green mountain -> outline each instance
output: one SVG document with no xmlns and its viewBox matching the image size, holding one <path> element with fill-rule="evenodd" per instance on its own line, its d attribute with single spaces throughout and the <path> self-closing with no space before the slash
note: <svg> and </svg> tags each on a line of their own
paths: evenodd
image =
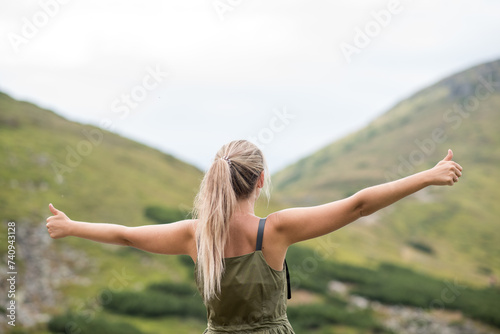
<svg viewBox="0 0 500 334">
<path fill-rule="evenodd" d="M 404 100 L 360 130 L 319 150 L 282 170 L 273 176 L 274 192 L 277 207 L 318 205 L 346 197 L 365 187 L 393 180 L 431 167 L 445 156 L 449 147 L 454 150 L 454 159 L 464 167 L 463 178 L 453 187 L 429 188 L 373 215 L 329 235 L 331 247 L 325 252 L 332 258 L 347 262 L 368 265 L 386 261 L 412 267 L 436 276 L 464 281 L 483 287 L 500 276 L 500 186 L 500 60 L 474 67 L 444 79 Z M 312 247 L 317 247 L 318 242 L 314 240 L 306 243 Z"/>
<path fill-rule="evenodd" d="M 18 316 L 25 325 L 47 320 L 47 316 L 68 309 L 86 310 L 87 317 L 95 314 L 98 291 L 109 289 L 139 288 L 152 282 L 192 280 L 191 271 L 177 258 L 151 254 L 133 249 L 100 244 L 70 237 L 54 241 L 49 237 L 45 227 L 45 218 L 49 216 L 48 203 L 52 203 L 72 219 L 95 222 L 109 222 L 132 226 L 156 223 L 155 216 L 170 214 L 176 217 L 184 215 L 190 209 L 202 177 L 202 171 L 169 155 L 98 128 L 69 121 L 48 110 L 42 109 L 30 103 L 15 100 L 0 92 L 0 205 L 1 235 L 6 236 L 8 221 L 15 222 L 16 267 L 18 271 L 17 290 Z M 6 268 L 7 237 L 1 237 L 0 244 L 2 263 Z M 7 305 L 6 294 L 2 293 L 2 308 Z M 205 324 L 201 322 L 195 326 L 199 331 Z M 181 334 L 184 325 L 178 321 Z M 0 321 L 0 333 L 5 323 Z"/>
<path fill-rule="evenodd" d="M 84 219 L 117 220 L 127 225 L 137 225 L 145 222 L 142 209 L 147 205 L 182 206 L 189 208 L 202 176 L 202 171 L 171 156 L 117 135 L 98 128 L 69 121 L 50 111 L 42 109 L 30 103 L 17 101 L 0 92 L 1 187 L 9 190 L 2 193 L 1 204 L 1 219 L 12 219 L 37 221 L 47 215 L 47 201 L 51 201 L 55 206 L 72 213 L 75 218 Z"/>
</svg>

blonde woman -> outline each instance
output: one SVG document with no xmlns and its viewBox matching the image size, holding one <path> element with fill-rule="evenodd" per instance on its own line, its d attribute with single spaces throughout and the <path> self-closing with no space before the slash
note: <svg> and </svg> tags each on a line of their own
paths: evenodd
<svg viewBox="0 0 500 334">
<path fill-rule="evenodd" d="M 55 239 L 70 236 L 74 236 L 100 242 L 134 247 L 149 252 L 165 254 L 188 254 L 195 263 L 196 283 L 207 308 L 208 326 L 204 333 L 266 333 L 283 334 L 294 333 L 286 315 L 287 283 L 287 271 L 285 258 L 288 247 L 294 243 L 328 234 L 362 217 L 370 214 L 430 185 L 454 185 L 462 174 L 462 166 L 452 161 L 453 153 L 449 150 L 448 155 L 433 168 L 392 182 L 366 188 L 347 198 L 318 206 L 287 209 L 272 213 L 265 218 L 259 218 L 254 213 L 254 205 L 262 189 L 268 194 L 269 175 L 263 154 L 255 145 L 245 140 L 237 140 L 224 145 L 217 153 L 214 160 L 205 175 L 195 201 L 193 219 L 162 225 L 127 227 L 122 225 L 80 222 L 69 219 L 66 214 L 49 204 L 53 216 L 47 218 L 47 226 L 50 236 Z"/>
</svg>

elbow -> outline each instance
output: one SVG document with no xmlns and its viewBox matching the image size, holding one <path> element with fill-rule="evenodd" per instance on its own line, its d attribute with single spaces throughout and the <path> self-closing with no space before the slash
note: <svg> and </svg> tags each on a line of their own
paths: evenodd
<svg viewBox="0 0 500 334">
<path fill-rule="evenodd" d="M 356 218 L 356 219 L 370 215 L 371 213 L 364 198 L 363 197 L 363 192 L 359 192 L 353 195 L 354 203 L 354 214 Z"/>
<path fill-rule="evenodd" d="M 361 207 L 356 210 L 357 218 L 365 217 L 371 214 L 363 207 Z"/>
<path fill-rule="evenodd" d="M 368 216 L 372 214 L 374 212 L 371 212 L 365 209 L 361 208 L 359 210 L 359 218 Z"/>
<path fill-rule="evenodd" d="M 359 205 L 359 207 L 357 209 L 358 218 L 369 216 L 377 211 L 374 207 L 370 205 L 366 202 L 361 202 Z"/>
<path fill-rule="evenodd" d="M 129 246 L 133 247 L 132 237 L 133 231 L 131 227 L 124 227 L 122 235 L 120 237 L 120 244 L 124 246 Z"/>
</svg>

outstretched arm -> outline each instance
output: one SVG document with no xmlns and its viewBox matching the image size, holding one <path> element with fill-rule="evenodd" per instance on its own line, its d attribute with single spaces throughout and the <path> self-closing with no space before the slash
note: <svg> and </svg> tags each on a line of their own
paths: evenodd
<svg viewBox="0 0 500 334">
<path fill-rule="evenodd" d="M 359 216 L 367 216 L 389 205 L 430 185 L 447 185 L 451 186 L 458 181 L 462 174 L 462 167 L 457 163 L 452 161 L 453 155 L 453 151 L 449 150 L 447 156 L 433 168 L 398 180 L 364 189 L 357 193 L 355 196 L 358 202 Z"/>
<path fill-rule="evenodd" d="M 326 204 L 313 207 L 285 209 L 276 213 L 276 228 L 283 237 L 283 242 L 287 245 L 323 235 L 334 231 L 354 221 L 363 216 L 369 215 L 391 204 L 430 185 L 453 185 L 462 174 L 462 167 L 452 160 L 453 154 L 450 149 L 447 156 L 434 167 L 428 170 L 391 182 L 363 189 L 350 197 L 345 199 Z"/>
<path fill-rule="evenodd" d="M 69 219 L 67 215 L 50 204 L 49 208 L 53 215 L 47 218 L 47 222 L 46 226 L 51 237 L 56 239 L 68 236 L 73 236 L 87 239 L 98 242 L 126 246 L 130 246 L 150 252 L 164 254 L 193 254 L 193 239 L 194 232 L 192 220 L 186 220 L 174 223 L 161 225 L 150 225 L 134 227 L 113 224 L 80 222 Z"/>
</svg>

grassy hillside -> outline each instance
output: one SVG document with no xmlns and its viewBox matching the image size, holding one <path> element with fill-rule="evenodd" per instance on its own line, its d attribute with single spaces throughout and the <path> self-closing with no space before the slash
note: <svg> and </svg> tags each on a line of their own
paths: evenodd
<svg viewBox="0 0 500 334">
<path fill-rule="evenodd" d="M 29 103 L 16 101 L 4 94 L 0 94 L 0 107 L 1 175 L 2 187 L 9 189 L 8 193 L 2 193 L 1 208 L 1 219 L 41 218 L 46 216 L 46 208 L 48 200 L 65 210 L 72 213 L 75 218 L 119 221 L 129 225 L 144 223 L 142 208 L 151 204 L 158 204 L 177 207 L 183 205 L 190 207 L 202 173 L 194 167 L 166 154 L 100 129 L 68 121 L 50 111 L 41 109 Z M 33 215 L 27 218 L 26 211 Z M 24 202 L 22 206 L 17 204 Z"/>
<path fill-rule="evenodd" d="M 71 122 L 51 112 L 29 103 L 17 101 L 0 92 L 0 205 L 1 235 L 6 236 L 7 220 L 16 222 L 17 265 L 19 270 L 18 293 L 19 317 L 30 323 L 46 320 L 47 314 L 54 314 L 70 308 L 92 312 L 96 307 L 96 297 L 102 289 L 139 287 L 159 280 L 180 281 L 191 280 L 190 273 L 175 257 L 166 257 L 111 245 L 103 245 L 75 238 L 66 238 L 55 241 L 49 238 L 45 226 L 45 218 L 50 215 L 47 205 L 51 202 L 73 219 L 97 222 L 109 222 L 132 226 L 156 223 L 145 215 L 148 207 L 159 207 L 178 212 L 190 208 L 202 176 L 202 171 L 171 156 L 114 134 L 89 126 Z M 7 247 L 7 238 L 1 238 L 0 245 L 3 263 Z M 2 307 L 7 296 L 2 292 Z"/>
<path fill-rule="evenodd" d="M 464 167 L 464 175 L 454 187 L 429 188 L 389 208 L 340 230 L 332 235 L 327 254 L 338 260 L 367 265 L 374 265 L 382 261 L 404 264 L 436 276 L 456 279 L 480 286 L 486 286 L 494 275 L 500 278 L 500 191 L 498 179 L 500 174 L 500 60 L 480 65 L 445 79 L 402 101 L 364 128 L 324 148 L 277 173 L 273 178 L 277 207 L 316 205 L 346 197 L 365 187 L 396 179 L 431 167 L 445 156 L 448 148 L 452 148 L 455 155 L 454 159 Z M 308 246 L 317 247 L 318 241 L 309 241 Z"/>
</svg>

